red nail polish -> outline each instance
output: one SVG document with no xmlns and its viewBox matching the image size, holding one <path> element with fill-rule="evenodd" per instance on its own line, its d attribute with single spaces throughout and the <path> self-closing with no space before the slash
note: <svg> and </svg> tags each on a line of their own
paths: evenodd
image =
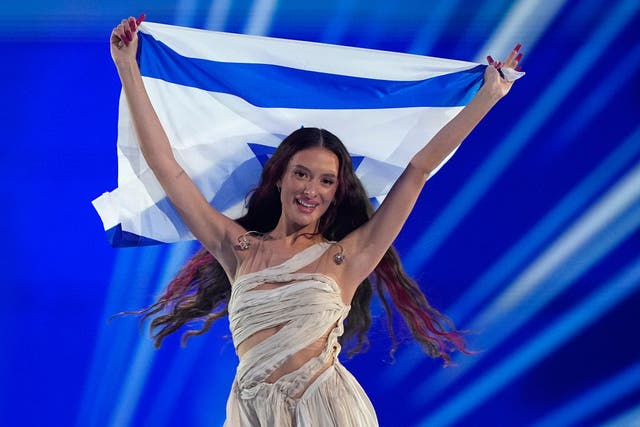
<svg viewBox="0 0 640 427">
<path fill-rule="evenodd" d="M 521 46 L 521 45 L 519 42 L 514 49 L 515 52 L 518 52 L 520 50 Z"/>
<path fill-rule="evenodd" d="M 147 14 L 143 13 L 137 18 L 136 23 L 138 25 L 139 25 L 143 22 L 146 17 L 146 15 Z"/>
<path fill-rule="evenodd" d="M 488 57 L 487 55 L 487 59 L 489 63 L 489 64 L 493 64 L 494 61 L 492 57 L 489 55 Z"/>
<path fill-rule="evenodd" d="M 520 61 L 522 59 L 523 55 L 524 54 L 520 53 L 516 56 L 515 61 Z"/>
<path fill-rule="evenodd" d="M 515 69 L 515 71 L 521 71 L 521 67 L 519 66 L 518 65 Z"/>
<path fill-rule="evenodd" d="M 135 25 L 134 21 L 130 20 L 128 22 L 130 30 L 133 31 L 135 31 L 136 27 L 136 23 Z"/>
</svg>

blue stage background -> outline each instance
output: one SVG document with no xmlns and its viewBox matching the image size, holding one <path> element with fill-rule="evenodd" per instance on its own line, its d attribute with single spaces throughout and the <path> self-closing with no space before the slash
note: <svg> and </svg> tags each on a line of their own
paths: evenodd
<svg viewBox="0 0 640 427">
<path fill-rule="evenodd" d="M 406 338 L 392 363 L 381 308 L 375 303 L 370 352 L 345 362 L 370 395 L 383 426 L 545 426 L 640 426 L 640 346 L 638 338 L 640 300 L 640 47 L 637 32 L 640 4 L 635 0 L 596 1 L 488 0 L 392 1 L 199 0 L 109 1 L 31 1 L 0 4 L 0 79 L 3 83 L 2 126 L 5 133 L 0 150 L 2 165 L 2 297 L 0 301 L 0 426 L 214 426 L 223 423 L 225 399 L 234 373 L 235 355 L 224 321 L 182 350 L 175 336 L 156 352 L 146 334 L 139 335 L 135 318 L 107 319 L 116 312 L 148 305 L 195 248 L 194 243 L 131 249 L 110 249 L 90 200 L 116 186 L 115 148 L 119 83 L 109 55 L 108 34 L 121 17 L 146 12 L 150 21 L 479 61 L 488 53 L 502 58 L 516 42 L 523 42 L 525 76 L 478 127 L 448 165 L 430 181 L 397 244 L 407 268 L 422 285 L 434 305 L 452 316 L 459 326 L 474 331 L 468 338 L 477 355 L 454 358 L 457 366 L 448 368 L 426 357 Z"/>
</svg>

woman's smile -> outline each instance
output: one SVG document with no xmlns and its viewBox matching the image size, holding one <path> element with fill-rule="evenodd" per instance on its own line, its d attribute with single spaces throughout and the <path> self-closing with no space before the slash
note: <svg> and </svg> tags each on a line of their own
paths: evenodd
<svg viewBox="0 0 640 427">
<path fill-rule="evenodd" d="M 312 213 L 313 211 L 318 205 L 317 203 L 309 201 L 307 201 L 301 198 L 296 198 L 295 200 L 298 205 L 299 210 L 300 210 L 305 213 Z"/>
<path fill-rule="evenodd" d="M 287 223 L 301 227 L 316 227 L 318 222 L 332 203 L 337 189 L 339 161 L 336 155 L 331 151 L 321 147 L 312 147 L 298 152 L 292 157 L 279 183 L 281 192 L 282 210 L 282 219 Z"/>
</svg>

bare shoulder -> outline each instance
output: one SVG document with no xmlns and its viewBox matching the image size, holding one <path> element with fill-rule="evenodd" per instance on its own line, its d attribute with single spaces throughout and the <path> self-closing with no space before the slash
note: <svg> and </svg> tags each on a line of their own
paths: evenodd
<svg viewBox="0 0 640 427">
<path fill-rule="evenodd" d="M 369 263 L 363 263 L 362 255 L 355 252 L 355 245 L 351 244 L 348 239 L 338 242 L 330 242 L 331 246 L 327 250 L 318 269 L 330 277 L 335 279 L 341 290 L 343 300 L 346 305 L 350 303 L 358 287 L 372 272 L 374 268 L 369 268 Z"/>
<path fill-rule="evenodd" d="M 255 257 L 256 252 L 264 240 L 264 234 L 258 232 L 241 229 L 237 230 L 237 234 L 228 237 L 228 244 L 221 248 L 221 263 L 231 283 L 233 283 L 238 276 L 246 273 L 252 267 L 248 265 Z"/>
<path fill-rule="evenodd" d="M 222 267 L 231 283 L 235 280 L 238 267 L 242 262 L 246 255 L 246 251 L 242 249 L 239 244 L 239 238 L 246 232 L 240 225 L 234 224 L 238 227 L 229 227 L 220 240 L 206 242 L 201 240 L 200 243 L 206 248 Z"/>
</svg>

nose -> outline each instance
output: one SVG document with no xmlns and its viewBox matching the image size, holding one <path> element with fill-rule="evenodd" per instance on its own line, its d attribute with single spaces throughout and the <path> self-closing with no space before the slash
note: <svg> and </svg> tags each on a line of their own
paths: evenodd
<svg viewBox="0 0 640 427">
<path fill-rule="evenodd" d="M 312 197 L 316 195 L 316 190 L 314 185 L 312 184 L 314 183 L 307 183 L 304 189 L 304 194 L 305 196 Z"/>
</svg>

